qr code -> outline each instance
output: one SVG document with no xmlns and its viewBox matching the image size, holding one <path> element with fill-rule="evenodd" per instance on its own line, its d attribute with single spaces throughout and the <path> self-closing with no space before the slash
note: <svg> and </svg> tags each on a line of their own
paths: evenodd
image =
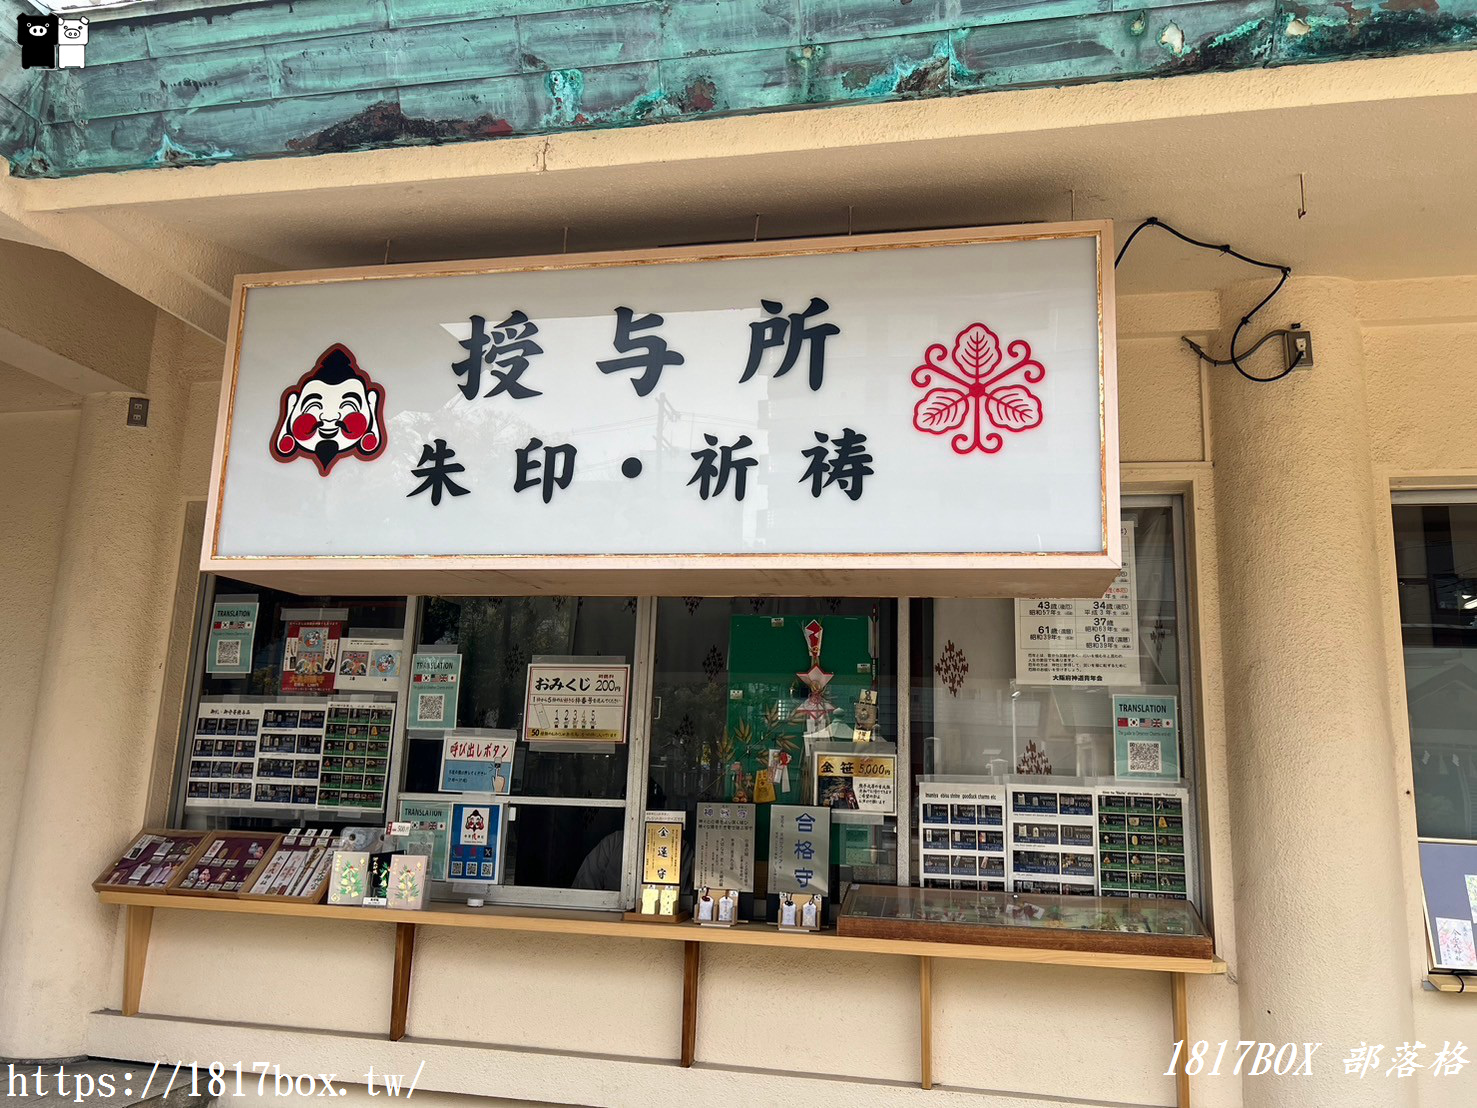
<svg viewBox="0 0 1477 1108">
<path fill-rule="evenodd" d="M 241 665 L 241 641 L 237 639 L 219 639 L 215 645 L 215 664 L 216 668 L 227 667 L 235 667 Z"/>
<path fill-rule="evenodd" d="M 429 723 L 440 722 L 444 721 L 445 705 L 445 694 L 435 693 L 424 693 L 419 696 L 418 705 L 418 714 L 420 721 Z"/>
<path fill-rule="evenodd" d="M 1162 772 L 1162 751 L 1159 743 L 1150 741 L 1130 741 L 1128 743 L 1128 772 L 1157 774 Z"/>
</svg>

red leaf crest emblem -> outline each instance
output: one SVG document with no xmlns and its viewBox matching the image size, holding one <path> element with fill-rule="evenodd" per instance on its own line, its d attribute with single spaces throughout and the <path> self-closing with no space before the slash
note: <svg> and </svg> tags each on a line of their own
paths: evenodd
<svg viewBox="0 0 1477 1108">
<path fill-rule="evenodd" d="M 998 336 L 981 323 L 974 323 L 957 334 L 951 357 L 955 364 L 968 376 L 976 380 L 982 380 L 1002 361 Z"/>
<path fill-rule="evenodd" d="M 1047 371 L 1032 355 L 1029 342 L 1015 338 L 1003 347 L 997 334 L 983 323 L 975 322 L 958 331 L 951 348 L 939 342 L 927 347 L 923 363 L 912 370 L 913 385 L 926 391 L 914 408 L 914 426 L 920 432 L 939 435 L 958 430 L 951 440 L 951 448 L 958 454 L 999 452 L 1005 440 L 999 431 L 1018 433 L 1035 429 L 1044 423 L 1044 401 L 1026 386 L 1043 380 Z M 998 430 L 986 431 L 986 424 Z"/>
<path fill-rule="evenodd" d="M 968 416 L 971 406 L 968 394 L 956 389 L 940 388 L 930 390 L 915 406 L 914 425 L 918 430 L 934 434 L 943 434 L 960 426 Z"/>
<path fill-rule="evenodd" d="M 988 420 L 996 427 L 1014 431 L 1030 429 L 1040 425 L 1042 418 L 1042 402 L 1024 385 L 1017 384 L 1001 387 L 985 397 L 985 409 Z"/>
</svg>

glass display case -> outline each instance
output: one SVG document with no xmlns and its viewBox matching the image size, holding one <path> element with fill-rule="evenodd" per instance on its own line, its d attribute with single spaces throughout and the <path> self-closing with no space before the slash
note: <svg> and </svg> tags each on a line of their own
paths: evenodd
<svg viewBox="0 0 1477 1108">
<path fill-rule="evenodd" d="M 854 884 L 845 895 L 838 918 L 839 936 L 1206 959 L 1213 957 L 1213 942 L 1193 906 L 1184 900 L 1128 899 L 1076 895 L 1068 896 Z"/>
</svg>

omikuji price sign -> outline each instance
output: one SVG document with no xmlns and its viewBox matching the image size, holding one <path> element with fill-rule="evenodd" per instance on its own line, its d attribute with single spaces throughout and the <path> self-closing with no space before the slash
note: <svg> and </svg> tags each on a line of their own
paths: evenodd
<svg viewBox="0 0 1477 1108">
<path fill-rule="evenodd" d="M 458 592 L 625 592 L 633 569 L 665 574 L 649 591 L 700 591 L 699 582 L 772 590 L 826 576 L 827 587 L 962 595 L 1099 595 L 1118 569 L 1118 490 L 1111 267 L 1103 261 L 1108 224 L 1083 223 L 665 250 L 641 255 L 566 256 L 241 279 L 219 433 L 205 568 L 305 588 L 352 569 L 363 584 L 442 587 L 451 572 Z M 281 527 L 284 510 L 305 524 Z"/>
</svg>

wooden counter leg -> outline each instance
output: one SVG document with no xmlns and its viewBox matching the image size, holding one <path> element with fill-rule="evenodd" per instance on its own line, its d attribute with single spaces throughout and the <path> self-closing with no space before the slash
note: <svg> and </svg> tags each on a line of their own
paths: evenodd
<svg viewBox="0 0 1477 1108">
<path fill-rule="evenodd" d="M 932 958 L 924 956 L 919 958 L 920 981 L 920 1084 L 925 1091 L 933 1088 L 932 1056 Z"/>
<path fill-rule="evenodd" d="M 680 1065 L 685 1068 L 691 1067 L 694 1060 L 696 1035 L 699 965 L 701 943 L 687 940 L 684 944 L 684 968 Z"/>
<path fill-rule="evenodd" d="M 1176 1101 L 1178 1108 L 1189 1108 L 1191 1103 L 1190 1090 L 1190 1078 L 1185 1069 L 1186 1055 L 1189 1051 L 1188 1030 L 1187 981 L 1184 973 L 1171 973 L 1172 1013 L 1173 1028 L 1170 1050 L 1176 1041 L 1183 1043 L 1175 1070 L 1176 1090 Z"/>
<path fill-rule="evenodd" d="M 125 975 L 122 1014 L 126 1016 L 138 1015 L 151 930 L 154 907 L 128 904 L 125 908 L 126 935 L 125 940 Z"/>
<path fill-rule="evenodd" d="M 411 988 L 411 977 L 416 931 L 416 925 L 412 923 L 396 923 L 392 995 L 392 1006 L 389 1038 L 393 1041 L 400 1041 L 405 1035 Z"/>
</svg>

